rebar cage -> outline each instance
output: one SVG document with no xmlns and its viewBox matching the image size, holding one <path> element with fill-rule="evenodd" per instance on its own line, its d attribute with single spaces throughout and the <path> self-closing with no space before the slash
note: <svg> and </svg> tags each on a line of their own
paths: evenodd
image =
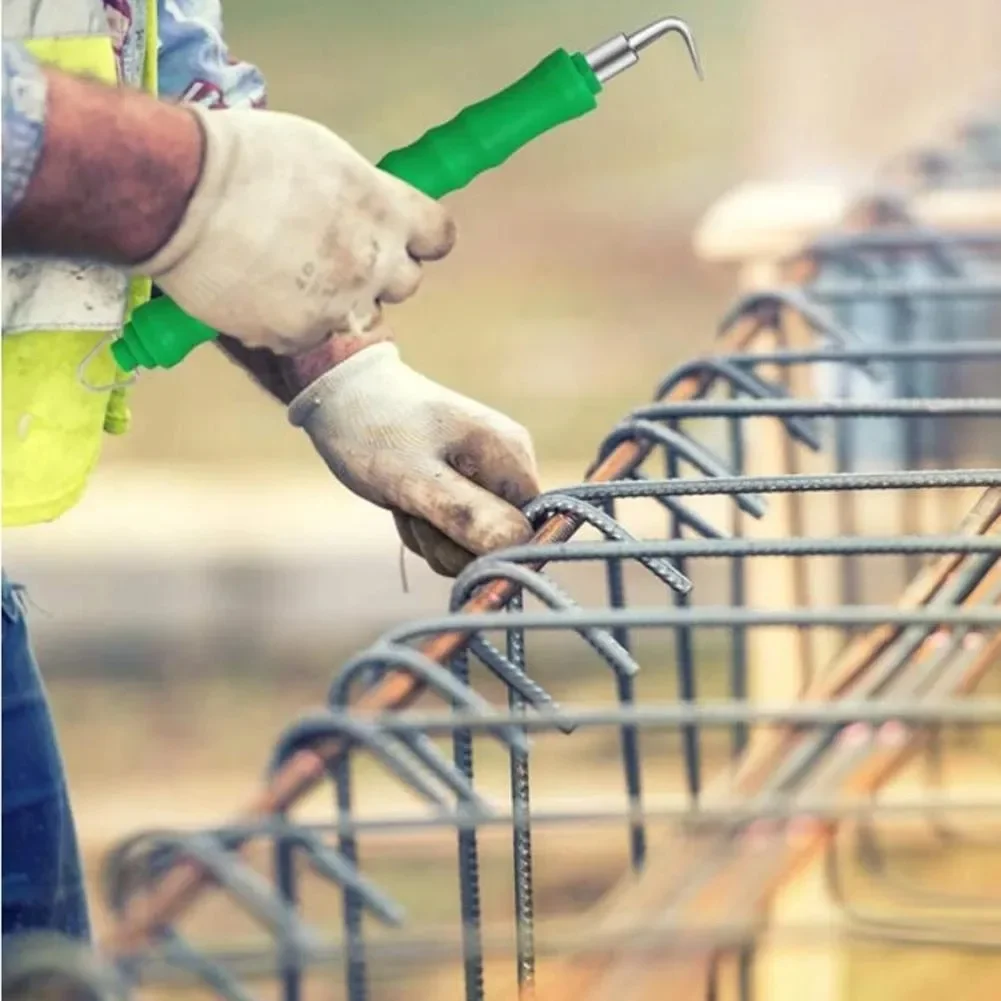
<svg viewBox="0 0 1001 1001">
<path fill-rule="evenodd" d="M 221 999 L 543 998 L 547 999 L 771 998 L 762 969 L 784 955 L 812 956 L 856 942 L 985 953 L 1001 948 L 1001 902 L 988 877 L 963 887 L 957 852 L 984 868 L 997 847 L 998 701 L 1001 489 L 995 433 L 1001 412 L 1001 230 L 928 228 L 910 210 L 928 191 L 985 191 L 1001 183 L 1001 119 L 984 117 L 962 129 L 950 146 L 912 158 L 890 194 L 862 197 L 846 224 L 782 265 L 779 285 L 744 295 L 722 321 L 716 351 L 677 368 L 605 438 L 585 481 L 542 496 L 526 512 L 539 530 L 533 543 L 477 560 L 455 583 L 448 615 L 395 628 L 336 672 L 323 706 L 290 725 L 274 751 L 265 788 L 239 821 L 206 832 L 146 831 L 118 846 L 107 861 L 105 889 L 118 923 L 106 946 L 128 983 L 146 996 L 186 983 Z M 820 882 L 810 907 L 788 902 L 789 886 L 808 877 Z M 951 873 L 949 892 L 923 881 L 931 864 Z M 223 942 L 212 934 L 221 926 L 243 929 Z"/>
</svg>

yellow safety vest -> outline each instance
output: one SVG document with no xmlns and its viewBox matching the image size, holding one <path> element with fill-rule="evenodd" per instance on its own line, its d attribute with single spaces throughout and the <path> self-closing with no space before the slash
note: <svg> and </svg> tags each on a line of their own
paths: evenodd
<svg viewBox="0 0 1001 1001">
<path fill-rule="evenodd" d="M 119 435 L 127 430 L 130 419 L 124 388 L 102 389 L 123 381 L 110 351 L 109 334 L 119 331 L 133 309 L 150 297 L 149 279 L 128 280 L 122 272 L 110 267 L 59 260 L 19 258 L 3 256 L 2 408 L 2 514 L 5 527 L 55 520 L 79 500 L 99 456 L 103 431 Z M 3 0 L 3 38 L 22 41 L 40 60 L 59 69 L 116 84 L 119 75 L 106 12 L 101 0 Z M 145 38 L 142 61 L 131 78 L 120 82 L 157 93 L 157 0 L 145 0 Z"/>
</svg>

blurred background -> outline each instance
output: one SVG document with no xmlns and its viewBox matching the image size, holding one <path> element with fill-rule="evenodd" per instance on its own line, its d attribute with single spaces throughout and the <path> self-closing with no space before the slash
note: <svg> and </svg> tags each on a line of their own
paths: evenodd
<svg viewBox="0 0 1001 1001">
<path fill-rule="evenodd" d="M 452 257 L 429 271 L 419 297 L 389 313 L 407 360 L 430 376 L 511 413 L 534 433 L 546 486 L 578 478 L 600 438 L 627 409 L 647 399 L 661 372 L 711 345 L 717 320 L 734 294 L 734 274 L 695 259 L 691 235 L 700 218 L 725 191 L 745 180 L 817 181 L 855 188 L 901 151 L 942 134 L 996 85 L 1001 8 L 997 0 L 953 0 L 946 11 L 929 0 L 721 0 L 659 8 L 644 0 L 508 0 L 319 2 L 315 0 L 238 0 L 225 9 L 232 52 L 260 64 L 270 82 L 270 105 L 320 119 L 374 160 L 517 77 L 555 47 L 584 48 L 667 13 L 686 18 L 697 35 L 707 75 L 699 84 L 676 37 L 648 51 L 641 66 L 610 86 L 597 112 L 544 138 L 449 200 L 461 237 Z M 337 486 L 280 408 L 209 347 L 174 371 L 143 374 L 133 398 L 134 431 L 106 442 L 104 460 L 82 505 L 56 524 L 4 533 L 4 566 L 28 585 L 37 647 L 57 713 L 89 865 L 113 839 L 137 826 L 215 820 L 249 793 L 264 767 L 272 738 L 299 710 L 320 700 L 337 663 L 390 624 L 445 608 L 449 586 L 408 559 L 405 590 L 392 520 Z"/>
</svg>

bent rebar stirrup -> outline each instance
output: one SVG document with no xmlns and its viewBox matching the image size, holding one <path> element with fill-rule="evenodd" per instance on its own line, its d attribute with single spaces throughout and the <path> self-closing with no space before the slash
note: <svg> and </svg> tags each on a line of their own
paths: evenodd
<svg viewBox="0 0 1001 1001">
<path fill-rule="evenodd" d="M 1001 724 L 1001 701 L 971 693 L 1001 660 L 1001 484 L 996 443 L 1001 401 L 991 393 L 1001 370 L 1001 231 L 932 230 L 912 220 L 911 209 L 930 188 L 1001 185 L 1001 120 L 982 120 L 936 157 L 912 164 L 904 197 L 873 197 L 857 208 L 866 225 L 824 236 L 784 268 L 789 283 L 742 298 L 722 324 L 717 349 L 666 376 L 651 403 L 633 410 L 605 439 L 586 481 L 539 498 L 527 512 L 538 530 L 533 543 L 479 560 L 456 581 L 448 615 L 396 628 L 341 668 L 322 708 L 291 725 L 272 754 L 269 783 L 238 821 L 207 832 L 142 832 L 114 850 L 104 885 L 118 924 L 105 947 L 134 986 L 171 978 L 197 982 L 220 998 L 245 1000 L 277 977 L 284 998 L 455 998 L 637 999 L 710 997 L 728 978 L 733 996 L 750 997 L 755 959 L 765 945 L 823 938 L 824 930 L 768 911 L 780 887 L 811 858 L 823 863 L 831 907 L 846 935 L 879 942 L 999 950 L 998 895 L 933 893 L 893 870 L 890 836 L 906 818 L 945 852 L 970 841 L 967 820 L 1000 814 L 1001 800 L 947 785 L 949 760 L 989 761 L 991 726 Z M 247 942 L 206 944 L 218 910 L 199 917 L 190 905 L 205 892 L 250 916 Z M 305 794 L 327 785 L 334 805 L 325 824 L 296 815 Z M 891 795 L 880 792 L 915 759 L 928 774 Z M 860 868 L 878 891 L 878 906 L 851 886 Z"/>
</svg>

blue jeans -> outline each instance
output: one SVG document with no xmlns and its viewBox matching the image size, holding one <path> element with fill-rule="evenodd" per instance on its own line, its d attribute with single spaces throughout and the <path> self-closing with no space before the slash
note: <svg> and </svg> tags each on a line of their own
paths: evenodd
<svg viewBox="0 0 1001 1001">
<path fill-rule="evenodd" d="M 41 677 L 29 642 L 22 590 L 2 575 L 2 936 L 29 931 L 53 931 L 78 939 L 89 939 L 90 929 L 80 860 L 63 767 Z"/>
</svg>

